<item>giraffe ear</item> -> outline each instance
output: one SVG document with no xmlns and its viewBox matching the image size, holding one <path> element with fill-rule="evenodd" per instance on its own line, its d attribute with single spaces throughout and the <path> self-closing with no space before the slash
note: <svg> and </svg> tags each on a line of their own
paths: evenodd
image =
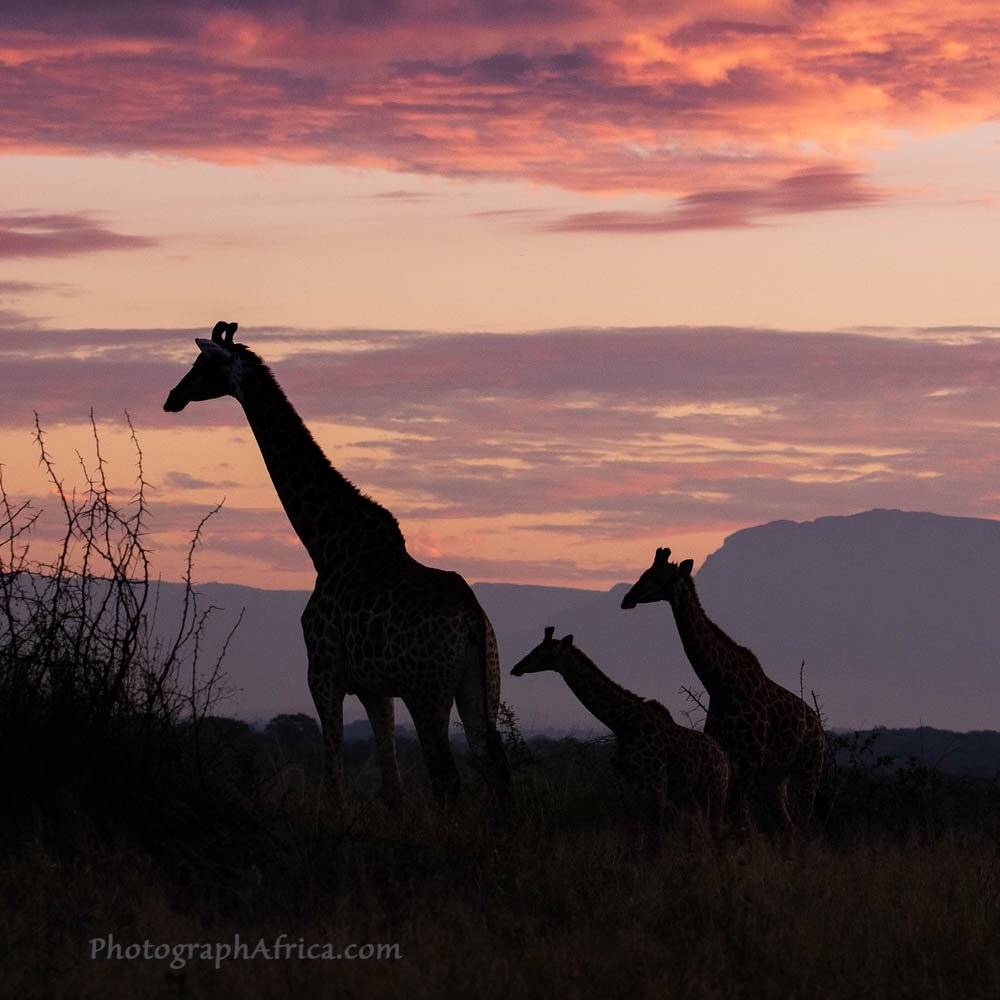
<svg viewBox="0 0 1000 1000">
<path fill-rule="evenodd" d="M 691 559 L 686 559 L 680 563 L 678 567 L 681 576 L 690 576 L 695 562 Z"/>
<path fill-rule="evenodd" d="M 231 356 L 230 352 L 215 341 L 203 338 L 196 338 L 195 342 L 201 352 L 207 356 L 216 360 L 228 360 Z"/>
<path fill-rule="evenodd" d="M 560 647 L 564 649 L 571 648 L 573 645 L 573 634 L 568 634 L 559 641 Z"/>
</svg>

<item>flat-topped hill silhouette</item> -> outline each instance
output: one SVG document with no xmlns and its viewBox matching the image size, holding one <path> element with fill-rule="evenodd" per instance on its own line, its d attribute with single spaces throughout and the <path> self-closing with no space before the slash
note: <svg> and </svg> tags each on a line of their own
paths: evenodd
<svg viewBox="0 0 1000 1000">
<path fill-rule="evenodd" d="M 894 510 L 873 511 L 800 523 L 782 520 L 736 532 L 696 570 L 695 582 L 707 614 L 736 641 L 753 649 L 770 676 L 797 693 L 802 660 L 806 699 L 814 690 L 828 726 L 852 728 L 934 726 L 958 731 L 1000 728 L 1000 521 Z M 658 603 L 623 612 L 619 605 L 631 579 L 607 591 L 480 583 L 473 588 L 496 628 L 503 665 L 503 699 L 513 707 L 524 728 L 593 730 L 595 723 L 567 694 L 559 679 L 539 675 L 529 685 L 507 675 L 511 666 L 540 641 L 545 625 L 573 635 L 603 671 L 633 691 L 662 701 L 681 720 L 685 709 L 696 708 L 680 691 L 681 686 L 698 691 L 699 684 L 682 651 L 669 606 Z M 246 717 L 267 719 L 280 712 L 313 711 L 305 680 L 305 654 L 298 622 L 307 592 L 270 592 L 232 585 L 200 585 L 205 601 L 226 609 L 215 617 L 220 639 L 241 607 L 249 609 L 224 661 L 232 684 L 243 690 L 221 710 Z M 349 720 L 362 714 L 351 698 L 344 706 Z M 646 568 L 656 546 L 651 543 L 648 557 L 635 566 L 636 577 Z M 669 527 L 664 528 L 658 544 L 671 545 Z M 163 621 L 170 622 L 170 605 L 161 601 Z"/>
<path fill-rule="evenodd" d="M 827 717 L 834 723 L 908 725 L 924 723 L 954 729 L 998 728 L 1000 715 L 1000 521 L 895 510 L 874 510 L 848 517 L 825 517 L 806 523 L 778 521 L 732 534 L 705 562 L 696 580 L 708 613 L 718 612 L 720 624 L 755 650 L 766 667 L 787 671 L 805 659 L 807 686 L 816 689 Z"/>
</svg>

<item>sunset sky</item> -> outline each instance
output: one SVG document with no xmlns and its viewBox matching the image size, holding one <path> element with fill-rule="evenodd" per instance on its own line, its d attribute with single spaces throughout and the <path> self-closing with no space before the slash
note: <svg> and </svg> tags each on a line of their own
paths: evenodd
<svg viewBox="0 0 1000 1000">
<path fill-rule="evenodd" d="M 241 339 L 265 358 L 336 467 L 396 514 L 416 557 L 485 580 L 601 587 L 637 576 L 659 544 L 700 562 L 728 533 L 753 524 L 887 507 L 1000 517 L 1000 8 L 983 0 L 604 2 L 600 0 L 156 0 L 6 1 L 0 17 L 0 454 L 8 493 L 49 504 L 32 437 L 36 410 L 67 486 L 79 481 L 77 451 L 91 455 L 91 409 L 123 503 L 134 489 L 125 410 L 137 429 L 151 491 L 150 543 L 157 573 L 177 579 L 191 528 L 223 498 L 198 555 L 196 578 L 274 587 L 310 587 L 312 567 L 289 529 L 237 402 L 223 399 L 167 415 L 161 405 L 217 319 L 239 321 Z M 59 525 L 47 514 L 32 536 L 41 547 Z"/>
</svg>

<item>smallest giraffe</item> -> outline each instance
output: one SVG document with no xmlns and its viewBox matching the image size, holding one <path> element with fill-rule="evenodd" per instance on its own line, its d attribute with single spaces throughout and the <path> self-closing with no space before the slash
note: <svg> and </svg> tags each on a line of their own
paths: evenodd
<svg viewBox="0 0 1000 1000">
<path fill-rule="evenodd" d="M 618 745 L 612 763 L 628 789 L 634 793 L 652 821 L 659 822 L 677 812 L 698 813 L 717 828 L 724 814 L 729 782 L 729 766 L 727 756 L 710 736 L 677 724 L 665 706 L 655 700 L 643 698 L 623 688 L 604 674 L 573 642 L 573 635 L 554 640 L 554 627 L 546 627 L 544 640 L 511 669 L 514 676 L 551 670 L 560 674 L 585 708 L 614 733 Z"/>
</svg>

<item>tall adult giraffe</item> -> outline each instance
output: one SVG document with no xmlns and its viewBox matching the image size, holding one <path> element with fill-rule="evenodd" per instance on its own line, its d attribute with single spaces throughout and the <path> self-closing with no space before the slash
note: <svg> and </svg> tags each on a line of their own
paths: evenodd
<svg viewBox="0 0 1000 1000">
<path fill-rule="evenodd" d="M 407 552 L 403 536 L 393 514 L 364 495 L 332 466 L 262 360 L 244 345 L 232 342 L 237 323 L 218 322 L 210 339 L 195 339 L 200 352 L 188 374 L 171 390 L 163 409 L 179 412 L 190 402 L 233 396 L 242 406 L 286 514 L 310 556 L 317 573 L 316 585 L 301 618 L 308 657 L 308 683 L 324 732 L 326 781 L 337 799 L 343 791 L 342 739 L 344 695 L 357 693 L 372 723 L 381 771 L 381 794 L 396 799 L 402 788 L 395 747 L 393 696 L 400 697 L 411 714 L 434 790 L 439 797 L 453 798 L 461 784 L 448 739 L 451 706 L 456 702 L 470 748 L 484 758 L 490 782 L 499 793 L 507 787 L 509 771 L 496 724 L 500 687 L 499 660 L 493 626 L 462 576 L 420 564 Z"/>
<path fill-rule="evenodd" d="M 693 560 L 670 563 L 670 548 L 658 548 L 652 564 L 623 598 L 622 608 L 629 609 L 641 603 L 667 601 L 672 609 L 683 647 L 694 670 L 708 692 L 710 702 L 704 729 L 729 755 L 732 771 L 730 803 L 740 809 L 759 804 L 765 820 L 788 829 L 805 826 L 810 819 L 822 770 L 826 741 L 818 713 L 801 699 L 766 676 L 753 651 L 737 644 L 709 618 L 702 607 L 691 575 Z"/>
</svg>

